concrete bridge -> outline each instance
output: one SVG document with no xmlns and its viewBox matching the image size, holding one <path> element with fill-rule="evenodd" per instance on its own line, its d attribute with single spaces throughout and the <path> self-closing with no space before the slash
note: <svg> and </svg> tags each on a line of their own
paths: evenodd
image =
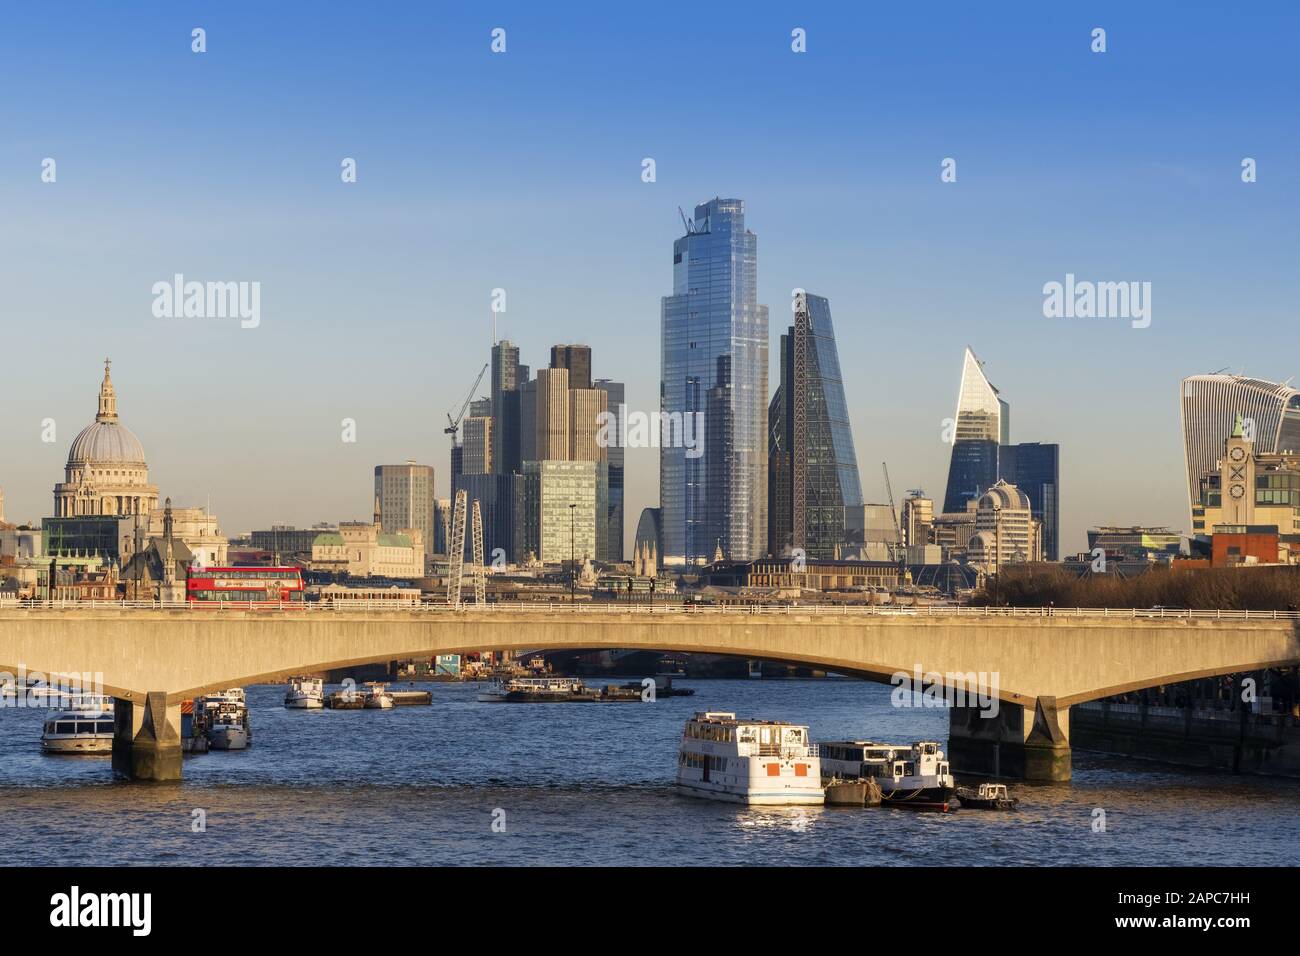
<svg viewBox="0 0 1300 956">
<path fill-rule="evenodd" d="M 105 691 L 117 699 L 113 770 L 132 779 L 180 779 L 180 704 L 184 699 L 225 687 L 280 680 L 294 674 L 376 662 L 488 650 L 621 648 L 717 654 L 801 664 L 887 683 L 895 674 L 922 674 L 924 683 L 973 693 L 985 674 L 987 688 L 1000 702 L 994 717 L 989 707 L 959 706 L 950 711 L 949 756 L 959 770 L 1037 780 L 1070 779 L 1069 706 L 1142 687 L 1300 663 L 1300 624 L 1295 613 L 1073 609 L 766 607 L 745 608 L 624 605 L 486 605 L 453 610 L 444 606 L 339 608 L 305 605 L 287 609 L 157 607 L 114 604 L 88 607 L 84 602 L 58 607 L 0 609 L 0 672 L 102 676 Z"/>
</svg>

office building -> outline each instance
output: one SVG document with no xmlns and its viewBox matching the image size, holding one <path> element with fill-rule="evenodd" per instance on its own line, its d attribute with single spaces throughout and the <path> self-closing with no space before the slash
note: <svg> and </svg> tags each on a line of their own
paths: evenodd
<svg viewBox="0 0 1300 956">
<path fill-rule="evenodd" d="M 609 414 L 608 440 L 606 446 L 606 459 L 608 466 L 608 518 L 609 532 L 604 561 L 619 562 L 623 561 L 625 528 L 624 507 L 624 479 L 626 435 L 623 434 L 624 416 L 620 415 L 620 410 L 625 404 L 625 385 L 605 378 L 595 381 L 595 387 L 606 393 L 605 407 Z"/>
<path fill-rule="evenodd" d="M 663 533 L 662 563 L 677 565 L 710 561 L 719 545 L 728 559 L 745 561 L 760 557 L 767 551 L 768 333 L 767 308 L 757 303 L 757 237 L 746 227 L 742 200 L 716 198 L 697 206 L 684 234 L 673 243 L 673 292 L 661 301 L 661 411 L 680 424 L 684 417 L 708 412 L 704 456 L 688 456 L 686 447 L 660 448 L 660 487 Z"/>
<path fill-rule="evenodd" d="M 374 494 L 379 498 L 383 532 L 396 533 L 403 528 L 414 528 L 420 531 L 427 550 L 432 549 L 437 538 L 436 519 L 435 472 L 433 466 L 423 465 L 409 459 L 405 464 L 376 466 L 374 470 Z"/>
<path fill-rule="evenodd" d="M 1009 443 L 1010 427 L 1010 412 L 1008 403 L 999 397 L 998 391 L 985 376 L 982 364 L 968 346 L 964 352 L 963 367 L 955 416 L 952 425 L 952 451 L 943 508 L 943 513 L 958 513 L 965 510 L 967 502 L 978 498 L 998 480 L 998 457 L 1000 445 Z"/>
<path fill-rule="evenodd" d="M 1046 560 L 1059 561 L 1060 482 L 1059 445 L 1032 442 L 1000 446 L 999 452 L 999 476 L 1020 489 L 1030 500 L 1034 516 L 1043 526 L 1043 555 Z"/>
<path fill-rule="evenodd" d="M 795 299 L 795 322 L 781 338 L 781 380 L 769 407 L 768 480 L 768 553 L 777 557 L 794 549 L 801 550 L 807 558 L 836 559 L 849 544 L 862 545 L 861 524 L 850 535 L 848 513 L 863 506 L 856 456 L 828 301 L 823 297 L 799 293 Z"/>
<path fill-rule="evenodd" d="M 554 345 L 551 350 L 550 368 L 555 369 L 566 369 L 569 373 L 569 388 L 586 390 L 593 388 L 592 371 L 592 356 L 591 347 L 584 345 Z"/>
</svg>

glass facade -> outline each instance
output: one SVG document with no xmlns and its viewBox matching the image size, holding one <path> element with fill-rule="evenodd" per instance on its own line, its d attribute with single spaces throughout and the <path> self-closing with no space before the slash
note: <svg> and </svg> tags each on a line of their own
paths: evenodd
<svg viewBox="0 0 1300 956">
<path fill-rule="evenodd" d="M 675 427 L 689 415 L 703 414 L 705 439 L 703 456 L 682 447 L 660 449 L 660 484 L 664 564 L 708 562 L 719 545 L 728 560 L 750 560 L 762 556 L 767 546 L 767 379 L 768 351 L 767 308 L 757 303 L 757 238 L 745 228 L 743 200 L 715 198 L 696 207 L 686 234 L 675 241 L 673 251 L 673 294 L 661 300 L 661 410 Z"/>
<path fill-rule="evenodd" d="M 609 432 L 610 441 L 607 449 L 608 473 L 608 522 L 607 545 L 602 560 L 614 562 L 623 561 L 625 528 L 624 507 L 624 491 L 625 435 L 621 434 L 619 408 L 625 404 L 625 387 L 623 383 L 602 379 L 595 382 L 595 387 L 607 393 L 606 407 L 611 417 Z"/>
<path fill-rule="evenodd" d="M 998 446 L 1009 443 L 1009 407 L 983 374 L 982 364 L 968 346 L 965 352 L 953 436 L 953 447 L 943 508 L 944 513 L 964 512 L 968 501 L 976 499 L 998 480 Z"/>
<path fill-rule="evenodd" d="M 1047 560 L 1059 561 L 1059 486 L 1060 480 L 1059 445 L 1035 443 L 1002 446 L 999 451 L 999 465 L 1000 477 L 1017 486 L 1029 499 L 1033 516 L 1042 523 L 1042 553 Z"/>
<path fill-rule="evenodd" d="M 802 548 L 808 558 L 838 559 L 837 548 L 861 542 L 860 514 L 863 503 L 857 463 L 828 301 L 821 296 L 803 295 L 796 300 L 796 322 L 781 339 L 781 381 L 769 409 L 769 553 L 779 557 L 786 547 Z M 849 534 L 850 514 L 858 515 L 856 535 Z"/>
</svg>

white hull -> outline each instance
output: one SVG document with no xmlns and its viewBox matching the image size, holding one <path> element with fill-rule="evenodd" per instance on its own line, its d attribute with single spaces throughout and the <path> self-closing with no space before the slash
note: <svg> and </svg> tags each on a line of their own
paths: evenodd
<svg viewBox="0 0 1300 956">
<path fill-rule="evenodd" d="M 697 798 L 755 806 L 824 806 L 824 790 L 810 790 L 802 791 L 786 790 L 770 792 L 751 791 L 739 792 L 709 784 L 699 783 L 692 784 L 679 781 L 677 785 L 680 792 L 684 795 Z"/>
<path fill-rule="evenodd" d="M 42 750 L 49 754 L 110 754 L 112 750 L 112 736 L 104 737 L 96 735 L 83 737 L 71 737 L 42 740 Z"/>
<path fill-rule="evenodd" d="M 306 710 L 319 709 L 323 709 L 324 705 L 323 699 L 314 697 L 301 697 L 297 698 L 287 698 L 284 706 L 288 709 L 302 709 Z"/>
<path fill-rule="evenodd" d="M 365 701 L 364 709 L 390 709 L 394 707 L 394 702 L 392 698 L 387 696 L 381 697 L 370 697 Z"/>
</svg>

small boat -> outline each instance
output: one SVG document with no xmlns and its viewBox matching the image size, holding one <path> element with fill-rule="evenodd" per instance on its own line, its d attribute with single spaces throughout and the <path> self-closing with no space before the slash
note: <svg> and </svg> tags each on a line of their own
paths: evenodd
<svg viewBox="0 0 1300 956">
<path fill-rule="evenodd" d="M 111 754 L 114 734 L 114 720 L 112 698 L 88 696 L 73 701 L 69 709 L 56 714 L 44 722 L 41 743 L 43 752 L 50 754 Z"/>
<path fill-rule="evenodd" d="M 908 746 L 876 743 L 869 741 L 838 741 L 820 743 L 822 774 L 829 780 L 835 777 L 850 780 L 871 777 L 880 786 L 883 805 L 918 810 L 946 812 L 955 809 L 955 782 L 944 754 L 935 741 L 920 741 Z"/>
<path fill-rule="evenodd" d="M 245 750 L 252 742 L 251 728 L 249 724 L 245 693 L 241 688 L 232 688 L 199 698 L 195 703 L 195 717 L 212 750 Z"/>
<path fill-rule="evenodd" d="M 324 683 L 320 678 L 310 677 L 292 677 L 289 682 L 284 701 L 284 706 L 289 709 L 322 709 L 324 705 Z"/>
<path fill-rule="evenodd" d="M 334 691 L 325 700 L 325 708 L 337 710 L 350 710 L 365 709 L 365 699 L 362 694 L 354 689 Z"/>
<path fill-rule="evenodd" d="M 1016 810 L 1019 798 L 1011 797 L 1006 784 L 980 783 L 977 790 L 966 787 L 957 787 L 956 794 L 962 808 L 992 810 Z"/>
<path fill-rule="evenodd" d="M 551 676 L 547 677 L 519 677 L 495 681 L 476 695 L 479 702 L 496 703 L 500 702 L 527 703 L 590 701 L 599 700 L 599 692 L 588 691 L 580 680 Z"/>
<path fill-rule="evenodd" d="M 367 682 L 363 687 L 362 696 L 364 703 L 364 709 L 392 709 L 395 705 L 393 695 L 387 691 L 386 684 L 379 682 Z"/>
<path fill-rule="evenodd" d="M 677 786 L 685 795 L 750 805 L 775 806 L 823 805 L 825 799 L 817 744 L 811 744 L 807 727 L 776 721 L 737 718 L 730 712 L 698 712 L 686 724 L 679 748 Z"/>
</svg>

